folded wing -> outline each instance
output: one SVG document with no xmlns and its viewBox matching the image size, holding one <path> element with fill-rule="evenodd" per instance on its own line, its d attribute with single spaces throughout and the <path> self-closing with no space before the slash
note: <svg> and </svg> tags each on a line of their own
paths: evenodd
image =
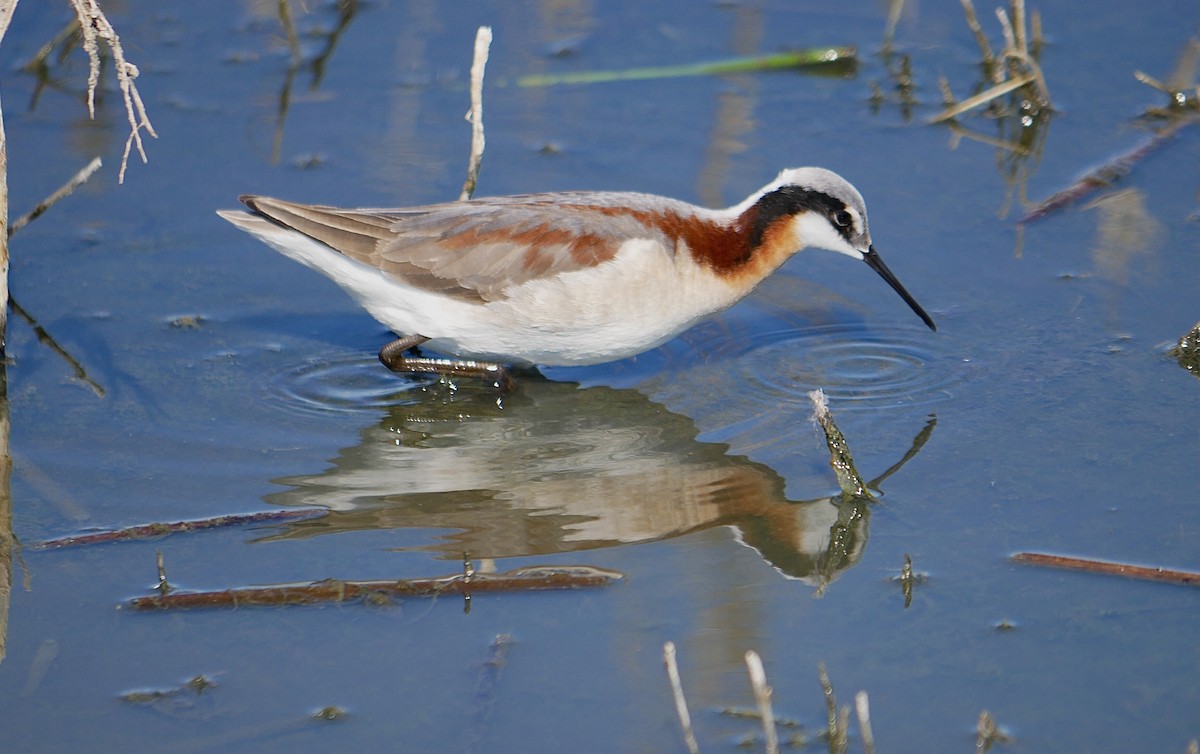
<svg viewBox="0 0 1200 754">
<path fill-rule="evenodd" d="M 668 253 L 674 253 L 676 241 L 665 229 L 667 216 L 677 217 L 690 209 L 687 204 L 667 202 L 659 197 L 609 193 L 512 196 L 400 209 L 348 209 L 295 203 L 261 196 L 242 196 L 247 206 L 276 223 L 294 229 L 359 262 L 377 268 L 413 286 L 471 301 L 482 302 L 504 299 L 510 288 L 536 279 L 599 265 L 611 260 L 625 241 L 642 238 L 661 242 Z M 647 198 L 656 202 L 653 211 L 629 209 L 633 206 L 646 207 Z"/>
</svg>

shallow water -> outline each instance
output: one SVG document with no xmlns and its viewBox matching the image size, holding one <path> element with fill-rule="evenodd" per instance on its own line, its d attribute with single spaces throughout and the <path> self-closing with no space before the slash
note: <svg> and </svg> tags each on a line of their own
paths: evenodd
<svg viewBox="0 0 1200 754">
<path fill-rule="evenodd" d="M 1165 353 L 1200 318 L 1197 202 L 1200 129 L 1184 130 L 1108 191 L 1018 231 L 1019 193 L 1038 201 L 1147 138 L 1134 119 L 1164 97 L 1132 79 L 1135 68 L 1166 80 L 1200 19 L 1192 2 L 1038 4 L 1049 41 L 1041 59 L 1059 112 L 1038 132 L 1029 158 L 923 123 L 940 107 L 939 74 L 964 98 L 977 77 L 975 45 L 956 2 L 920 3 L 901 15 L 894 47 L 911 58 L 917 103 L 905 114 L 880 53 L 886 8 L 831 9 L 824 4 L 441 4 L 385 1 L 362 5 L 330 46 L 339 15 L 333 4 L 294 5 L 306 60 L 332 48 L 318 81 L 310 65 L 291 76 L 275 3 L 110 4 L 159 135 L 119 187 L 115 172 L 126 133 L 119 97 L 106 92 L 91 123 L 80 94 L 87 66 L 76 52 L 43 90 L 17 68 L 69 19 L 66 3 L 21 3 L 0 52 L 13 214 L 33 205 L 99 152 L 107 165 L 89 184 L 12 239 L 12 294 L 86 371 L 86 382 L 17 315 L 8 333 L 14 531 L 23 544 L 85 530 L 297 506 L 329 508 L 324 518 L 58 551 L 25 550 L 14 568 L 0 680 L 4 750 L 443 751 L 684 751 L 660 658 L 663 642 L 674 640 L 702 750 L 731 750 L 757 726 L 720 710 L 752 705 L 742 653 L 762 654 L 779 716 L 797 720 L 812 737 L 826 718 L 815 667 L 825 662 L 842 703 L 865 688 L 880 752 L 969 750 L 978 713 L 987 708 L 1014 738 L 1007 751 L 1181 752 L 1200 731 L 1195 589 L 1014 566 L 1012 552 L 1045 551 L 1198 569 L 1195 468 L 1200 449 L 1199 382 Z M 741 304 L 649 354 L 613 364 L 524 375 L 514 394 L 391 375 L 373 357 L 389 335 L 333 285 L 237 232 L 213 214 L 247 191 L 346 205 L 417 204 L 456 197 L 466 163 L 465 82 L 475 27 L 495 27 L 486 98 L 487 148 L 479 194 L 585 188 L 641 190 L 721 206 L 738 201 L 785 166 L 816 163 L 842 172 L 866 195 L 874 239 L 896 274 L 939 322 L 934 335 L 863 265 L 816 250 L 799 255 Z M 113 607 L 154 587 L 156 550 L 179 588 L 440 575 L 460 570 L 464 550 L 483 568 L 584 563 L 625 573 L 622 584 L 599 591 L 478 596 L 395 605 L 136 614 Z M 852 76 L 766 73 L 520 89 L 519 76 L 693 62 L 812 45 L 856 45 L 862 58 Z M 840 506 L 824 440 L 809 419 L 814 388 L 823 388 L 864 479 L 880 481 L 878 503 Z M 218 685 L 140 705 L 120 698 L 125 691 L 174 688 L 200 673 Z M 895 581 L 906 553 L 926 576 L 907 607 Z M 963 122 L 995 139 L 1005 126 L 975 115 Z M 348 711 L 337 723 L 307 719 L 330 704 Z M 994 45 L 1000 37 L 988 5 L 976 4 Z M 889 97 L 872 105 L 872 82 Z"/>
</svg>

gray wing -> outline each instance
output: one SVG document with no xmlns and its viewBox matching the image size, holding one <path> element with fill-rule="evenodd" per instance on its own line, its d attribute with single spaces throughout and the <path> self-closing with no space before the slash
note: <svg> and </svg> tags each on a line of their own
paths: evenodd
<svg viewBox="0 0 1200 754">
<path fill-rule="evenodd" d="M 255 211 L 277 223 L 308 235 L 353 259 L 379 269 L 416 287 L 474 301 L 492 301 L 505 298 L 507 289 L 538 278 L 599 265 L 611 259 L 624 241 L 638 237 L 659 240 L 673 253 L 676 241 L 665 228 L 672 226 L 667 217 L 677 218 L 693 209 L 684 203 L 649 195 L 608 193 L 578 193 L 504 197 L 399 209 L 347 209 L 294 203 L 266 197 L 244 196 L 241 201 Z M 645 209 L 631 210 L 631 204 Z"/>
</svg>

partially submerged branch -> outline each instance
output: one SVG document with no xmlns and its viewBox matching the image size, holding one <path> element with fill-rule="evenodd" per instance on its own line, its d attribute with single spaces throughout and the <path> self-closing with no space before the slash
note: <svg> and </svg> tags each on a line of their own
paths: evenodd
<svg viewBox="0 0 1200 754">
<path fill-rule="evenodd" d="M 852 498 L 873 499 L 866 484 L 857 471 L 846 440 L 838 428 L 828 407 L 827 400 L 822 390 L 810 391 L 809 395 L 814 407 L 813 420 L 823 429 L 830 454 L 830 464 L 834 471 L 840 488 L 845 496 Z"/>
<path fill-rule="evenodd" d="M 393 598 L 529 591 L 580 589 L 612 585 L 624 577 L 618 572 L 586 566 L 534 567 L 516 569 L 505 573 L 474 573 L 468 579 L 462 574 L 435 578 L 359 581 L 328 579 L 310 583 L 241 588 L 206 592 L 178 592 L 134 598 L 125 605 L 134 610 L 155 610 L 304 605 L 369 601 L 388 601 Z"/>
<path fill-rule="evenodd" d="M 1137 579 L 1156 581 L 1195 586 L 1200 585 L 1200 573 L 1196 572 L 1149 566 L 1141 566 L 1118 562 L 1030 552 L 1021 552 L 1010 557 L 1013 562 L 1109 575 L 1114 575 Z"/>
<path fill-rule="evenodd" d="M 1035 221 L 1064 208 L 1099 190 L 1109 187 L 1125 176 L 1142 160 L 1172 139 L 1183 128 L 1198 122 L 1200 118 L 1180 118 L 1167 125 L 1143 143 L 1084 175 L 1069 187 L 1059 191 L 1030 209 L 1018 222 L 1024 224 Z"/>
</svg>

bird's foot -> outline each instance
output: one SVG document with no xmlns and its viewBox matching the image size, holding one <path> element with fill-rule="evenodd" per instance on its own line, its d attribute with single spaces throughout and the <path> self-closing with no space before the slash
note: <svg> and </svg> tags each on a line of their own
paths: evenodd
<svg viewBox="0 0 1200 754">
<path fill-rule="evenodd" d="M 431 358 L 407 353 L 429 339 L 427 337 L 415 335 L 402 337 L 384 346 L 379 353 L 379 360 L 389 369 L 398 373 L 418 373 L 435 374 L 446 377 L 469 377 L 478 378 L 506 393 L 513 388 L 514 383 L 509 370 L 499 364 L 479 361 Z"/>
</svg>

